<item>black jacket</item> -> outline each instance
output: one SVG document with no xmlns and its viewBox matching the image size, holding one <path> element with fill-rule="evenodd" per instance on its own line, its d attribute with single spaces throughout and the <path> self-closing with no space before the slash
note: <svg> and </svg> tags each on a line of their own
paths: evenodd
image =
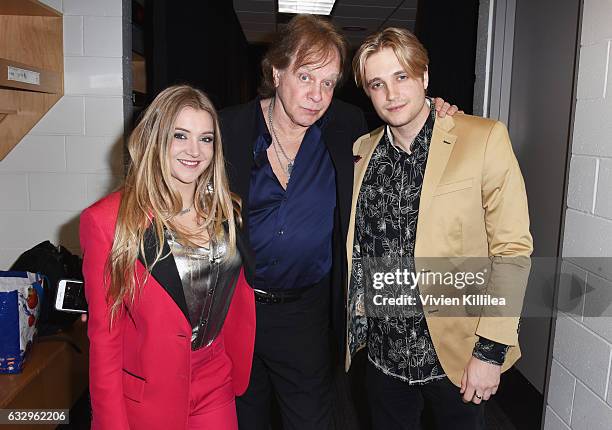
<svg viewBox="0 0 612 430">
<path fill-rule="evenodd" d="M 334 223 L 332 253 L 331 323 L 340 349 L 340 357 L 343 357 L 345 313 L 344 301 L 347 275 L 346 242 L 351 207 L 353 180 L 353 165 L 352 146 L 356 139 L 367 132 L 367 127 L 363 113 L 359 108 L 334 98 L 326 114 L 328 118 L 323 131 L 323 138 L 333 163 L 336 175 L 336 190 L 337 200 Z M 220 112 L 221 133 L 227 172 L 231 190 L 242 198 L 242 210 L 243 226 L 248 226 L 248 198 L 251 170 L 254 163 L 253 145 L 257 138 L 259 98 L 245 104 L 225 109 Z M 249 242 L 248 231 L 244 228 L 244 238 Z M 247 282 L 252 283 L 252 274 L 247 274 Z"/>
</svg>

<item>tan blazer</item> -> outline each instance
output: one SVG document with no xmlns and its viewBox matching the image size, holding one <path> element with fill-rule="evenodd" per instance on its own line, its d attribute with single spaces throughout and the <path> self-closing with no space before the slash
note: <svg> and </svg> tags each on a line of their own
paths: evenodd
<svg viewBox="0 0 612 430">
<path fill-rule="evenodd" d="M 453 270 L 482 271 L 486 274 L 486 284 L 477 292 L 497 297 L 505 297 L 510 306 L 484 306 L 476 312 L 460 307 L 447 308 L 430 304 L 422 305 L 435 349 L 445 373 L 455 385 L 460 386 L 463 371 L 471 356 L 478 335 L 510 346 L 502 371 L 512 366 L 520 356 L 518 341 L 519 316 L 530 268 L 530 257 L 533 247 L 529 226 L 528 208 L 524 182 L 505 126 L 498 121 L 458 114 L 452 117 L 436 118 L 421 192 L 415 249 L 416 272 Z M 350 366 L 352 355 L 366 345 L 367 320 L 365 316 L 363 291 L 357 291 L 350 280 L 355 228 L 355 212 L 360 188 L 371 157 L 384 132 L 383 127 L 359 138 L 354 144 L 353 151 L 355 162 L 353 200 L 347 242 L 347 253 L 349 281 L 347 295 L 347 342 L 346 371 Z M 432 292 L 439 293 L 440 286 L 433 282 L 419 284 L 420 293 L 424 296 Z"/>
</svg>

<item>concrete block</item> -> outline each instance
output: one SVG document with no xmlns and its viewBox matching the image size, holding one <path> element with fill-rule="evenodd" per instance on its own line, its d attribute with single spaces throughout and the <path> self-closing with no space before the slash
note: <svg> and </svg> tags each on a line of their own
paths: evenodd
<svg viewBox="0 0 612 430">
<path fill-rule="evenodd" d="M 26 174 L 22 174 L 0 173 L 0 212 L 9 211 L 24 211 L 28 209 L 28 179 Z"/>
<path fill-rule="evenodd" d="M 605 396 L 611 352 L 611 346 L 603 340 L 572 319 L 559 313 L 557 317 L 553 356 L 559 363 L 591 389 L 603 398 Z"/>
<path fill-rule="evenodd" d="M 577 381 L 571 425 L 572 430 L 610 430 L 612 423 L 612 407 L 604 402 L 601 398 L 586 387 L 579 381 Z"/>
<path fill-rule="evenodd" d="M 572 154 L 597 156 L 606 157 L 612 157 L 612 121 L 606 119 L 612 118 L 612 95 L 608 95 L 607 99 L 586 99 L 577 101 L 574 126 L 572 150 Z"/>
<path fill-rule="evenodd" d="M 56 135 L 43 136 L 28 134 L 0 163 L 0 171 L 21 172 L 60 172 L 65 171 L 66 166 L 65 153 L 65 137 Z"/>
<path fill-rule="evenodd" d="M 50 240 L 54 243 L 59 243 L 66 246 L 78 246 L 78 220 L 79 212 L 61 211 L 53 212 L 45 211 L 31 212 L 10 212 L 4 213 L 0 219 L 0 237 L 2 237 L 2 243 L 3 249 L 18 249 L 22 252 L 45 240 Z"/>
<path fill-rule="evenodd" d="M 612 220 L 612 159 L 603 159 L 599 161 L 599 165 L 598 176 L 596 185 L 597 189 L 595 201 L 595 214 L 602 217 Z M 612 135 L 609 142 L 612 147 Z"/>
<path fill-rule="evenodd" d="M 562 256 L 565 258 L 570 257 L 608 257 L 612 256 L 612 243 L 609 239 L 612 235 L 612 221 L 587 214 L 568 209 L 566 213 L 564 240 Z"/>
<path fill-rule="evenodd" d="M 84 52 L 86 56 L 107 57 L 116 57 L 121 58 L 123 54 L 122 27 L 122 17 L 84 17 Z"/>
<path fill-rule="evenodd" d="M 32 210 L 45 211 L 80 211 L 85 207 L 87 202 L 86 195 L 86 176 L 78 174 L 69 174 L 65 173 L 61 174 L 50 173 L 48 174 L 30 174 L 30 206 Z"/>
<path fill-rule="evenodd" d="M 582 28 L 581 45 L 587 45 L 595 43 L 605 39 L 612 39 L 612 27 L 610 24 L 612 21 L 612 1 L 608 0 L 585 0 L 584 3 Z"/>
<path fill-rule="evenodd" d="M 63 19 L 64 39 L 64 56 L 83 56 L 83 16 L 71 16 L 65 15 Z"/>
<path fill-rule="evenodd" d="M 122 177 L 109 175 L 109 174 L 94 174 L 88 175 L 87 182 L 87 195 L 88 205 L 92 204 L 103 197 L 116 190 L 122 182 Z"/>
<path fill-rule="evenodd" d="M 608 40 L 592 45 L 581 47 L 577 90 L 577 99 L 590 99 L 603 98 L 605 93 L 606 85 L 607 64 L 608 52 Z"/>
<path fill-rule="evenodd" d="M 123 97 L 117 97 L 99 98 L 97 97 L 87 97 L 85 100 L 85 110 L 86 136 L 107 136 L 118 139 L 123 137 L 123 128 L 124 124 L 123 109 Z"/>
<path fill-rule="evenodd" d="M 547 406 L 545 415 L 544 420 L 544 430 L 571 430 L 554 412 L 549 406 Z"/>
<path fill-rule="evenodd" d="M 593 274 L 587 273 L 587 292 L 585 296 L 585 301 L 583 317 L 583 324 L 601 336 L 612 344 L 612 282 Z"/>
<path fill-rule="evenodd" d="M 122 0 L 63 0 L 64 14 L 69 15 L 98 16 L 115 16 L 122 17 Z"/>
<path fill-rule="evenodd" d="M 121 96 L 123 93 L 123 67 L 121 58 L 74 57 L 65 57 L 65 93 L 71 95 L 114 95 Z"/>
<path fill-rule="evenodd" d="M 582 316 L 583 312 L 587 273 L 584 269 L 577 266 L 566 260 L 562 263 L 558 295 L 557 308 L 561 311 L 580 322 L 582 321 Z"/>
<path fill-rule="evenodd" d="M 70 172 L 78 172 L 91 173 L 112 171 L 119 175 L 122 173 L 122 141 L 114 142 L 114 138 L 108 137 L 68 136 L 66 142 L 66 148 L 67 170 Z"/>
<path fill-rule="evenodd" d="M 552 408 L 556 413 L 566 424 L 570 423 L 573 399 L 576 379 L 554 359 L 551 366 L 550 382 L 548 396 L 548 406 Z"/>
<path fill-rule="evenodd" d="M 598 159 L 593 157 L 589 157 L 574 155 L 571 159 L 567 203 L 568 207 L 585 212 L 592 212 L 593 208 L 593 200 L 595 193 L 596 170 L 597 170 Z"/>
</svg>

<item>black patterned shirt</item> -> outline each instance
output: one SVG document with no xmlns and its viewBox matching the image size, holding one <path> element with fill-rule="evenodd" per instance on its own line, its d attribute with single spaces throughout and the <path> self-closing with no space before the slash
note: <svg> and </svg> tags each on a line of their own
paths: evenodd
<svg viewBox="0 0 612 430">
<path fill-rule="evenodd" d="M 358 197 L 355 224 L 355 244 L 354 255 L 362 262 L 353 269 L 365 271 L 359 278 L 366 282 L 365 291 L 372 290 L 372 285 L 366 284 L 373 279 L 373 271 L 392 273 L 399 269 L 414 272 L 414 251 L 421 191 L 436 113 L 432 103 L 431 113 L 411 146 L 411 155 L 393 145 L 389 127 L 385 131 L 369 162 Z M 420 302 L 418 286 L 398 291 L 393 295 L 406 294 L 415 297 L 414 306 L 404 307 L 400 315 L 387 314 L 383 316 L 368 312 L 366 299 L 368 359 L 382 372 L 411 384 L 423 384 L 446 376 L 435 351 Z M 474 357 L 502 365 L 507 347 L 481 337 L 474 350 Z"/>
</svg>

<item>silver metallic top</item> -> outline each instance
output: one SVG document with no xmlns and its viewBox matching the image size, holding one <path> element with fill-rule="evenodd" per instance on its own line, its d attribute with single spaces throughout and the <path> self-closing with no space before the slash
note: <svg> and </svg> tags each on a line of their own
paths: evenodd
<svg viewBox="0 0 612 430">
<path fill-rule="evenodd" d="M 226 236 L 219 242 L 210 241 L 210 247 L 191 247 L 180 244 L 169 230 L 166 230 L 166 237 L 172 253 L 181 279 L 188 310 L 192 331 L 191 346 L 193 350 L 210 345 L 219 334 L 223 326 L 238 277 L 242 261 L 238 250 L 231 256 L 227 256 L 227 243 Z"/>
</svg>

